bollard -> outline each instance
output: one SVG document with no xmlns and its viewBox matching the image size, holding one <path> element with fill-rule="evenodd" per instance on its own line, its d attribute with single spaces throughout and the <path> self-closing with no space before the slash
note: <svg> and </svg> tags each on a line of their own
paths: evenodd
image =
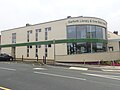
<svg viewBox="0 0 120 90">
<path fill-rule="evenodd" d="M 100 59 L 98 62 L 98 66 L 100 66 Z"/>
<path fill-rule="evenodd" d="M 23 60 L 23 54 L 22 56 L 22 62 Z"/>
<path fill-rule="evenodd" d="M 38 62 L 38 55 L 36 55 L 37 59 Z"/>
<path fill-rule="evenodd" d="M 43 55 L 43 64 L 45 64 L 45 59 L 44 61 L 45 57 Z"/>
<path fill-rule="evenodd" d="M 84 61 L 84 67 L 85 65 L 85 59 Z"/>
<path fill-rule="evenodd" d="M 113 59 L 112 62 L 112 66 L 116 65 L 115 64 Z"/>
<path fill-rule="evenodd" d="M 46 55 L 44 60 L 45 62 L 46 65 Z"/>
<path fill-rule="evenodd" d="M 46 56 L 43 56 L 43 64 L 46 64 Z"/>
</svg>

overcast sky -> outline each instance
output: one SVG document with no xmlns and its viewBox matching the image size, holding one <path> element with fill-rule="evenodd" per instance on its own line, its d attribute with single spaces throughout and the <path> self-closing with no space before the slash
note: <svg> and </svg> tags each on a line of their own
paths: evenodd
<svg viewBox="0 0 120 90">
<path fill-rule="evenodd" d="M 74 16 L 72 17 L 81 16 L 85 16 L 98 17 L 103 19 L 107 21 L 108 25 L 108 30 L 113 32 L 114 31 L 119 31 L 119 35 L 120 33 L 120 0 L 0 0 L 0 31 L 17 27 L 25 26 L 26 23 L 35 24 L 44 22 L 54 20 L 62 19 L 67 17 L 68 16 Z"/>
</svg>

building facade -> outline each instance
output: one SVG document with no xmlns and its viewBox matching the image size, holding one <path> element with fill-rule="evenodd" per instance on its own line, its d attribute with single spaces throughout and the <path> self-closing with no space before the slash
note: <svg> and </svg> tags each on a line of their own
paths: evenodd
<svg viewBox="0 0 120 90">
<path fill-rule="evenodd" d="M 108 32 L 108 50 L 109 52 L 116 51 L 120 51 L 120 35 L 117 34 L 119 33 L 113 33 L 115 32 L 111 33 L 113 32 Z"/>
<path fill-rule="evenodd" d="M 64 19 L 53 21 L 43 23 L 32 25 L 27 24 L 26 26 L 12 29 L 2 31 L 1 34 L 1 45 L 0 45 L 2 54 L 3 53 L 7 53 L 18 59 L 22 59 L 20 58 L 24 57 L 24 59 L 32 59 L 34 60 L 38 56 L 39 59 L 43 59 L 43 56 L 47 58 L 47 59 L 65 62 L 80 62 L 84 59 L 88 60 L 88 61 L 97 60 L 99 59 L 95 59 L 94 56 L 89 60 L 89 57 L 88 58 L 79 58 L 79 56 L 82 57 L 81 55 L 87 55 L 87 54 L 92 56 L 93 54 L 100 53 L 106 53 L 108 50 L 107 23 L 105 20 L 99 18 L 91 17 L 85 17 L 79 16 L 81 17 L 69 17 Z M 76 56 L 77 54 L 77 58 Z M 71 57 L 71 61 L 70 59 Z"/>
</svg>

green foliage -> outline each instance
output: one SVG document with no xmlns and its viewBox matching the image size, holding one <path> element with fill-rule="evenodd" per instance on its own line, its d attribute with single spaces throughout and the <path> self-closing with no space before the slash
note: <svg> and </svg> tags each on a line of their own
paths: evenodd
<svg viewBox="0 0 120 90">
<path fill-rule="evenodd" d="M 117 60 L 114 62 L 120 64 L 120 60 Z"/>
<path fill-rule="evenodd" d="M 101 65 L 111 65 L 113 63 L 110 61 L 101 61 Z"/>
</svg>

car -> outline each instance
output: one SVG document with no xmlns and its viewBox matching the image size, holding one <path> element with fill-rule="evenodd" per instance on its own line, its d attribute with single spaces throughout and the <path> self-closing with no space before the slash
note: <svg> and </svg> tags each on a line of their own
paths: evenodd
<svg viewBox="0 0 120 90">
<path fill-rule="evenodd" d="M 5 53 L 0 53 L 0 61 L 13 61 L 13 57 Z"/>
</svg>

